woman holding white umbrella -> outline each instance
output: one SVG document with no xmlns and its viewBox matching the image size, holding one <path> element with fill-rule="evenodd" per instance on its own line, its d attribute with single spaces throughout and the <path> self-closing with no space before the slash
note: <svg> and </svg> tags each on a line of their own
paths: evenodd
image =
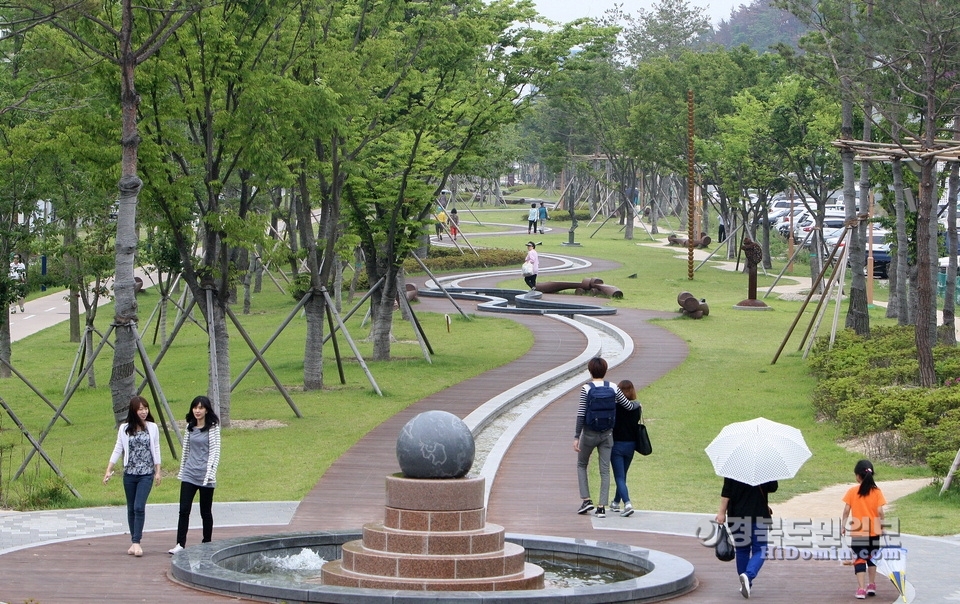
<svg viewBox="0 0 960 604">
<path fill-rule="evenodd" d="M 718 524 L 727 524 L 735 545 L 737 571 L 741 585 L 740 592 L 744 598 L 750 598 L 751 588 L 765 560 L 768 540 L 767 536 L 768 530 L 772 523 L 767 494 L 778 491 L 778 481 L 772 481 L 756 486 L 752 486 L 730 478 L 724 478 L 719 509 L 716 518 Z"/>
<path fill-rule="evenodd" d="M 792 478 L 811 455 L 798 429 L 762 418 L 756 419 L 727 425 L 705 450 L 717 474 L 724 477 L 719 510 L 716 517 L 717 523 L 727 523 L 734 540 L 737 568 L 741 585 L 740 592 L 744 598 L 750 598 L 752 585 L 766 557 L 768 527 L 772 524 L 768 495 L 778 489 L 778 480 Z"/>
</svg>

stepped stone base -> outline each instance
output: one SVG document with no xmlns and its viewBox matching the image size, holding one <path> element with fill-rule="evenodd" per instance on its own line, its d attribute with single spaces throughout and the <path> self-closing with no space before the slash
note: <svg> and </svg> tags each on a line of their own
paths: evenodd
<svg viewBox="0 0 960 604">
<path fill-rule="evenodd" d="M 342 559 L 324 564 L 321 573 L 323 584 L 351 587 L 391 589 L 451 591 L 495 591 L 543 588 L 543 569 L 525 562 L 524 548 L 504 541 L 504 527 L 485 523 L 484 478 L 436 479 L 412 479 L 388 475 L 384 522 L 364 525 L 362 539 L 346 543 L 341 547 Z"/>
<path fill-rule="evenodd" d="M 542 589 L 544 584 L 543 569 L 531 563 L 524 563 L 524 571 L 513 576 L 478 579 L 422 579 L 381 577 L 350 572 L 341 568 L 340 561 L 330 561 L 322 567 L 322 584 L 345 587 L 429 591 L 497 591 Z"/>
</svg>

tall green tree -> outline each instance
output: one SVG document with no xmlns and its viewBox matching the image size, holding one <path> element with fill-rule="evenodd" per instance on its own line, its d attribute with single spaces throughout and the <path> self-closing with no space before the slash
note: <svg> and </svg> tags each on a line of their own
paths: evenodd
<svg viewBox="0 0 960 604">
<path fill-rule="evenodd" d="M 116 5 L 71 4 L 66 7 L 56 3 L 29 2 L 17 7 L 62 32 L 83 52 L 112 66 L 120 100 L 121 175 L 118 184 L 119 190 L 114 282 L 116 342 L 110 383 L 113 412 L 117 423 L 125 417 L 130 398 L 136 393 L 134 363 L 137 353 L 135 329 L 138 311 L 135 296 L 134 257 L 138 239 L 136 220 L 138 197 L 142 184 L 138 171 L 138 152 L 140 141 L 138 122 L 139 95 L 135 84 L 137 68 L 155 54 L 175 31 L 203 6 L 201 2 L 151 0 L 136 5 L 130 0 L 122 0 Z"/>
<path fill-rule="evenodd" d="M 937 265 L 936 209 L 938 196 L 937 173 L 937 150 L 950 145 L 942 142 L 960 103 L 960 90 L 955 84 L 955 75 L 960 69 L 960 29 L 955 25 L 960 17 L 960 7 L 954 3 L 932 2 L 925 0 L 896 0 L 880 3 L 845 0 L 791 0 L 783 2 L 792 13 L 816 25 L 816 36 L 808 39 L 809 43 L 828 56 L 845 101 L 870 108 L 863 117 L 900 148 L 894 153 L 917 167 L 919 178 L 916 237 L 917 255 L 916 292 L 917 306 L 915 338 L 918 351 L 920 383 L 930 387 L 938 383 L 931 350 L 937 338 L 935 276 Z M 845 198 L 847 205 L 853 202 L 852 171 L 845 162 Z M 852 140 L 851 121 L 845 113 L 843 139 Z M 855 152 L 856 146 L 841 147 L 849 157 Z"/>
<path fill-rule="evenodd" d="M 208 388 L 224 426 L 230 426 L 231 412 L 230 345 L 227 308 L 244 279 L 250 252 L 265 241 L 270 201 L 266 193 L 273 187 L 293 182 L 284 154 L 289 153 L 295 133 L 288 124 L 301 109 L 300 88 L 288 75 L 292 52 L 298 49 L 292 31 L 296 30 L 299 3 L 241 2 L 222 2 L 193 16 L 174 34 L 145 78 L 144 129 L 146 134 L 144 171 L 150 187 L 146 196 L 152 225 L 163 225 L 179 253 L 182 278 L 202 313 L 215 343 L 216 354 L 209 359 Z"/>
</svg>

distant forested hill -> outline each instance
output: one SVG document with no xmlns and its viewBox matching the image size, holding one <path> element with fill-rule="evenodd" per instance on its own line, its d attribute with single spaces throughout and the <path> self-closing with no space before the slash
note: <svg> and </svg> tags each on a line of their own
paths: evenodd
<svg viewBox="0 0 960 604">
<path fill-rule="evenodd" d="M 732 14 L 729 20 L 721 21 L 716 27 L 712 36 L 707 35 L 705 41 L 729 48 L 733 48 L 744 44 L 759 52 L 763 52 L 778 44 L 783 43 L 796 48 L 798 39 L 805 31 L 805 27 L 791 14 L 772 6 L 770 0 L 755 0 L 749 6 L 742 4 Z"/>
</svg>

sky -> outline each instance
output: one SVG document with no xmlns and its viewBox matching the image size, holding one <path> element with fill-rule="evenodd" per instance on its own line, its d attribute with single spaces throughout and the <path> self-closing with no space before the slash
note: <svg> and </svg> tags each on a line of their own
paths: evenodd
<svg viewBox="0 0 960 604">
<path fill-rule="evenodd" d="M 582 17 L 601 17 L 605 10 L 612 7 L 616 4 L 622 3 L 624 12 L 635 13 L 640 9 L 648 10 L 657 0 L 534 0 L 539 12 L 551 20 L 562 22 L 567 22 Z M 752 0 L 689 0 L 690 5 L 703 7 L 714 26 L 721 20 L 729 18 L 732 10 L 741 4 L 750 5 Z"/>
</svg>

